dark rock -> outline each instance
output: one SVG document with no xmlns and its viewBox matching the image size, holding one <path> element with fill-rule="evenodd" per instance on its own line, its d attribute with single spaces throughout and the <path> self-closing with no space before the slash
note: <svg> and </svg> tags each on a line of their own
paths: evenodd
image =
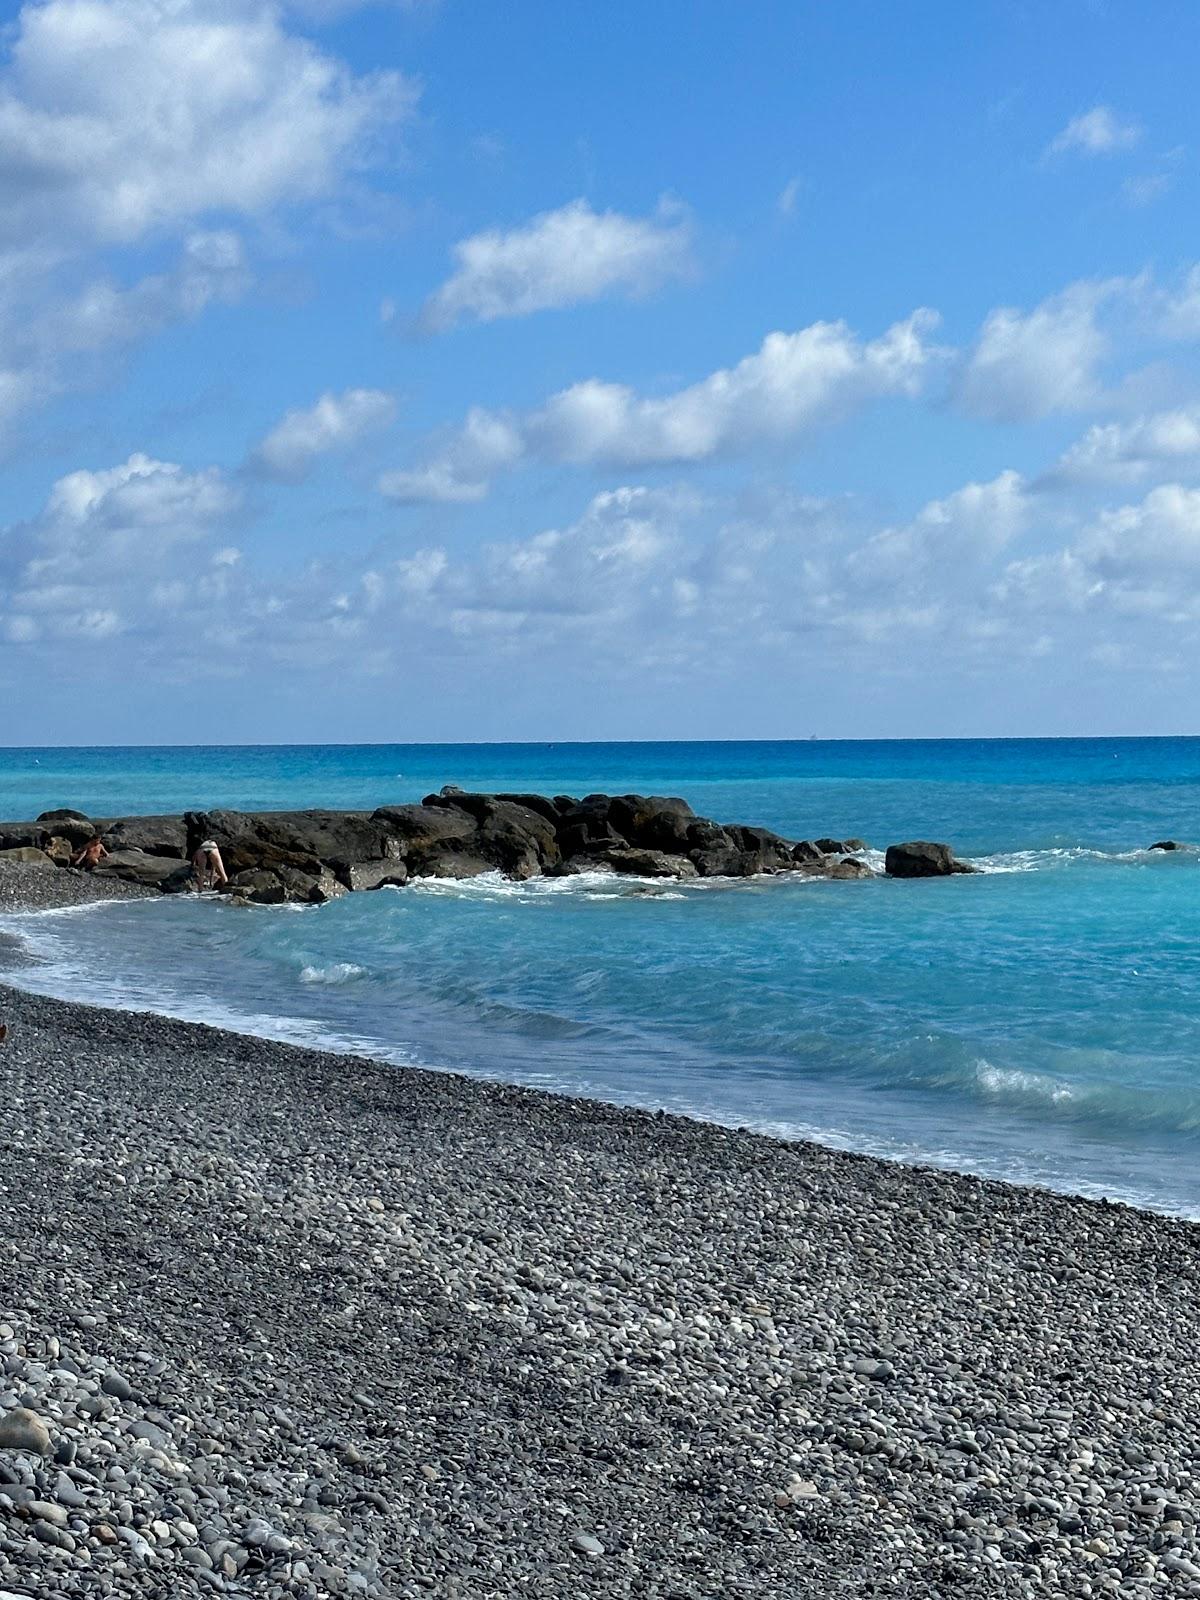
<svg viewBox="0 0 1200 1600">
<path fill-rule="evenodd" d="M 409 872 L 403 860 L 359 863 L 349 867 L 349 890 L 358 891 L 367 891 L 386 886 L 401 886 L 407 882 Z"/>
<path fill-rule="evenodd" d="M 554 824 L 540 812 L 518 803 L 493 798 L 479 817 L 478 849 L 481 855 L 511 877 L 522 879 L 535 876 L 562 859 Z"/>
<path fill-rule="evenodd" d="M 77 849 L 95 836 L 102 826 L 78 814 L 64 814 L 45 821 L 45 815 L 31 826 L 31 843 L 43 844 L 50 838 L 55 836 L 65 838 Z"/>
<path fill-rule="evenodd" d="M 553 826 L 557 827 L 560 813 L 555 801 L 541 795 L 526 793 L 497 793 L 495 800 L 509 802 L 536 812 L 546 818 Z"/>
<path fill-rule="evenodd" d="M 590 795 L 562 812 L 558 827 L 558 839 L 563 856 L 588 852 L 592 846 L 605 844 L 624 844 L 628 842 L 614 827 L 610 818 L 611 798 L 603 795 Z"/>
<path fill-rule="evenodd" d="M 612 848 L 600 859 L 615 871 L 639 876 L 669 878 L 691 878 L 697 876 L 698 868 L 688 857 L 656 850 L 632 848 Z"/>
<path fill-rule="evenodd" d="M 226 890 L 230 894 L 254 904 L 284 904 L 289 898 L 288 889 L 275 871 L 258 868 L 244 870 L 232 876 Z"/>
<path fill-rule="evenodd" d="M 948 844 L 925 841 L 912 841 L 887 847 L 884 869 L 889 876 L 907 878 L 937 876 L 976 872 L 974 867 L 957 859 Z"/>
<path fill-rule="evenodd" d="M 162 889 L 172 880 L 190 878 L 190 871 L 185 864 L 175 860 L 132 849 L 109 851 L 105 858 L 98 862 L 94 870 L 98 876 L 112 876 L 150 888 Z"/>
<path fill-rule="evenodd" d="M 823 852 L 817 844 L 809 840 L 800 840 L 792 847 L 792 859 L 797 862 L 820 862 Z"/>
<path fill-rule="evenodd" d="M 106 847 L 111 850 L 139 850 L 147 854 L 173 858 L 179 860 L 188 856 L 188 831 L 182 816 L 138 816 L 118 819 L 98 826 Z"/>
<path fill-rule="evenodd" d="M 844 842 L 844 848 L 847 852 L 854 853 L 859 853 L 868 849 L 867 843 L 859 838 L 856 837 L 852 838 L 847 838 Z"/>
<path fill-rule="evenodd" d="M 46 826 L 37 823 L 12 821 L 0 823 L 0 851 L 18 848 L 41 848 L 48 835 Z"/>
<path fill-rule="evenodd" d="M 428 859 L 422 866 L 417 876 L 450 879 L 465 879 L 477 876 L 494 869 L 492 864 L 478 855 L 463 851 L 447 850 Z"/>
<path fill-rule="evenodd" d="M 399 853 L 406 863 L 410 876 L 430 875 L 437 860 L 447 854 L 461 854 L 474 844 L 479 831 L 475 818 L 457 806 L 440 803 L 436 805 L 409 805 L 379 808 L 372 815 L 372 820 L 399 842 Z"/>
<path fill-rule="evenodd" d="M 689 847 L 688 832 L 690 826 L 696 819 L 692 808 L 683 800 L 675 797 L 624 795 L 611 798 L 608 810 L 608 822 L 616 832 L 636 847 L 669 852 L 681 852 Z"/>
<path fill-rule="evenodd" d="M 814 841 L 816 849 L 823 855 L 844 855 L 849 847 L 845 842 L 828 837 L 822 837 Z"/>
<path fill-rule="evenodd" d="M 495 795 L 444 789 L 440 795 L 428 796 L 422 804 L 432 808 L 447 808 L 465 813 L 474 820 L 478 831 L 472 845 L 482 859 L 515 879 L 528 879 L 557 864 L 562 857 L 556 833 L 556 816 L 548 817 L 542 809 L 527 806 L 516 800 Z"/>
<path fill-rule="evenodd" d="M 1152 851 L 1158 851 L 1171 852 L 1186 848 L 1185 846 L 1174 840 L 1162 840 L 1151 844 L 1148 848 Z"/>
<path fill-rule="evenodd" d="M 782 870 L 789 866 L 792 860 L 792 846 L 780 836 L 767 829 L 741 825 L 726 825 L 725 830 L 736 847 L 746 854 L 754 863 L 752 872 L 772 872 Z"/>
<path fill-rule="evenodd" d="M 91 819 L 84 813 L 68 808 L 58 808 L 42 812 L 35 820 L 41 823 L 68 821 L 74 821 L 84 823 L 90 823 Z"/>
<path fill-rule="evenodd" d="M 868 878 L 872 878 L 876 875 L 867 864 L 853 856 L 846 856 L 828 867 L 825 875 L 832 879 L 841 879 L 848 880 Z"/>
</svg>

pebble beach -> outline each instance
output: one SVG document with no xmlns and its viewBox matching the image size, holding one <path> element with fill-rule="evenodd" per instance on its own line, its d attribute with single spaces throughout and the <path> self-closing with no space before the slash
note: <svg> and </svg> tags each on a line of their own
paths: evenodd
<svg viewBox="0 0 1200 1600">
<path fill-rule="evenodd" d="M 565 1596 L 1200 1595 L 1196 1539 L 1196 1227 L 1133 1209 L 908 1167 L 677 1118 L 339 1057 L 146 1015 L 92 1009 L 0 988 L 4 1227 L 0 1259 L 0 1593 L 36 1596 Z M 88 892 L 75 875 L 40 873 L 27 893 L 38 895 Z"/>
</svg>

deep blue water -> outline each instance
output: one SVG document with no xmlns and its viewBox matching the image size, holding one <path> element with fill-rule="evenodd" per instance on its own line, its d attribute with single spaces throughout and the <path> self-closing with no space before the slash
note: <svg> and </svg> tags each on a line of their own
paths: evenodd
<svg viewBox="0 0 1200 1600">
<path fill-rule="evenodd" d="M 432 884 L 345 898 L 317 911 L 158 900 L 20 920 L 37 962 L 17 974 L 29 986 L 363 1050 L 384 1056 L 693 1114 L 1200 1215 L 1200 851 L 1150 855 L 1144 847 L 1161 836 L 1200 842 L 1200 739 L 1154 739 L 0 751 L 0 814 L 19 818 L 59 804 L 101 815 L 214 806 L 365 806 L 416 798 L 447 781 L 478 788 L 675 792 L 718 819 L 763 823 L 789 835 L 859 834 L 876 847 L 911 836 L 945 839 L 986 867 L 982 875 L 935 882 L 824 883 L 784 880 L 664 888 L 607 879 Z"/>
</svg>

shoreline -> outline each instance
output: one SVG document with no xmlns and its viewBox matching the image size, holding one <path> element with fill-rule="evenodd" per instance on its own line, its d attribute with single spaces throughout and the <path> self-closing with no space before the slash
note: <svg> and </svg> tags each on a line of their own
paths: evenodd
<svg viewBox="0 0 1200 1600">
<path fill-rule="evenodd" d="M 63 1463 L 0 1451 L 0 1587 L 63 1594 L 494 1596 L 760 1596 L 1200 1593 L 1192 1441 L 1200 1424 L 1194 1305 L 1200 1229 L 1161 1214 L 511 1085 L 300 1048 L 146 1013 L 101 1010 L 0 985 L 8 1227 L 0 1244 L 0 1411 L 18 1400 L 43 1419 Z"/>
<path fill-rule="evenodd" d="M 413 1056 L 409 1050 L 386 1056 L 387 1042 L 341 1031 L 336 1023 L 314 1022 L 280 1013 L 272 1027 L 262 1026 L 265 1018 L 202 1004 L 189 1011 L 161 1009 L 151 998 L 143 1005 L 124 1001 L 107 1004 L 92 993 L 75 1002 L 70 995 L 21 984 L 20 970 L 38 967 L 41 958 L 27 951 L 21 934 L 0 932 L 0 987 L 64 1003 L 78 1003 L 106 1014 L 143 1016 L 356 1061 L 384 1071 L 412 1071 L 459 1078 L 466 1082 L 522 1088 L 521 1080 Z M 1100 1193 L 1083 1188 L 1039 1181 L 1036 1176 L 1014 1176 L 936 1156 L 922 1149 L 890 1151 L 839 1131 L 826 1138 L 819 1132 L 776 1133 L 770 1125 L 739 1121 L 733 1113 L 723 1117 L 684 1106 L 669 1107 L 636 1099 L 604 1098 L 557 1085 L 551 1088 L 531 1085 L 531 1092 L 548 1094 L 554 1100 L 610 1106 L 618 1110 L 638 1111 L 746 1134 L 783 1146 L 798 1144 L 849 1154 L 935 1176 L 965 1177 L 1014 1189 L 1112 1205 L 1200 1226 L 1200 1215 L 1128 1192 Z M 51 913 L 131 900 L 158 904 L 162 898 L 154 888 L 75 869 L 51 871 L 0 860 L 0 915 Z"/>
</svg>

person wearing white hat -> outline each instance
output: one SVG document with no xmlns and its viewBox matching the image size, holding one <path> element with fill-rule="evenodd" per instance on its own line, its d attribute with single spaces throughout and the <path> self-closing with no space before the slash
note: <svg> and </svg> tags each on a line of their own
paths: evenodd
<svg viewBox="0 0 1200 1600">
<path fill-rule="evenodd" d="M 192 858 L 192 865 L 195 888 L 197 892 L 214 889 L 228 882 L 228 876 L 216 841 L 207 838 L 199 845 Z"/>
</svg>

